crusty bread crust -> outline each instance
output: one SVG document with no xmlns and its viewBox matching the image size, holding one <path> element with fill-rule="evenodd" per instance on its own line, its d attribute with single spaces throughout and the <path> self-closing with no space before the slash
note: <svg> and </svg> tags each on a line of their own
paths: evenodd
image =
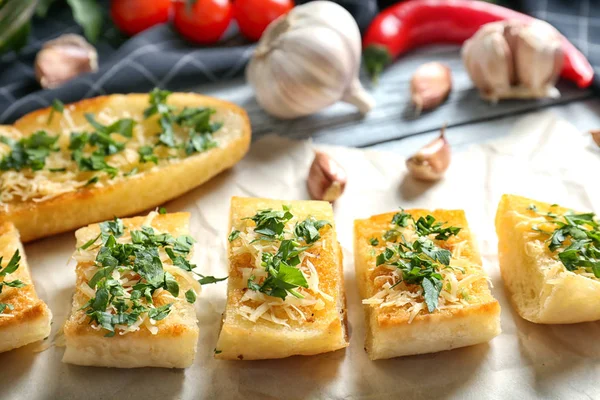
<svg viewBox="0 0 600 400">
<path fill-rule="evenodd" d="M 550 204 L 518 196 L 505 194 L 500 201 L 496 216 L 496 229 L 498 237 L 498 249 L 501 274 L 512 304 L 521 317 L 534 323 L 551 324 L 566 324 L 600 320 L 600 280 L 583 276 L 567 270 L 548 249 L 545 241 L 548 236 L 536 235 L 532 228 L 535 223 L 529 223 L 521 216 L 536 217 L 535 213 L 527 208 L 531 205 L 536 205 L 538 212 L 545 213 L 551 210 L 554 213 L 561 214 L 569 210 L 563 207 L 550 207 Z"/>
<path fill-rule="evenodd" d="M 312 355 L 337 350 L 348 346 L 346 304 L 344 288 L 342 251 L 336 237 L 335 226 L 322 228 L 322 238 L 327 242 L 327 247 L 314 246 L 307 251 L 315 255 L 312 261 L 319 275 L 319 286 L 322 291 L 333 297 L 333 302 L 326 302 L 324 310 L 313 310 L 314 316 L 311 320 L 304 322 L 288 321 L 290 328 L 260 319 L 256 322 L 249 321 L 238 314 L 240 300 L 247 288 L 238 267 L 247 267 L 249 262 L 248 257 L 233 255 L 229 246 L 230 269 L 227 302 L 217 346 L 215 358 L 233 360 L 250 360 L 282 358 L 297 355 Z M 241 219 L 255 214 L 258 210 L 270 208 L 280 210 L 283 205 L 290 205 L 292 213 L 300 220 L 310 216 L 334 223 L 333 212 L 330 203 L 313 201 L 285 201 L 262 199 L 233 197 L 231 202 L 230 221 L 230 228 L 239 226 Z"/>
<path fill-rule="evenodd" d="M 11 223 L 1 223 L 0 228 L 0 254 L 3 258 L 3 267 L 18 248 L 21 256 L 20 267 L 10 276 L 10 280 L 19 279 L 28 286 L 19 288 L 4 287 L 0 297 L 0 303 L 6 303 L 14 306 L 13 310 L 5 309 L 4 314 L 14 315 L 11 317 L 0 317 L 0 352 L 11 350 L 46 338 L 50 333 L 52 315 L 46 304 L 38 298 L 31 277 L 23 247 L 20 242 L 18 232 Z"/>
<path fill-rule="evenodd" d="M 473 291 L 478 301 L 464 307 L 440 310 L 436 310 L 432 313 L 421 312 L 410 322 L 410 314 L 405 308 L 397 307 L 382 308 L 370 305 L 364 305 L 367 328 L 365 347 L 372 360 L 441 351 L 487 342 L 500 333 L 500 305 L 493 297 L 485 280 L 479 280 L 473 284 Z M 368 219 L 355 221 L 354 249 L 356 273 L 361 299 L 371 298 L 377 291 L 373 279 L 376 275 L 375 260 L 369 240 L 372 236 L 381 239 L 382 233 L 388 229 L 394 213 L 388 213 L 374 216 Z M 438 246 L 451 250 L 455 243 L 466 241 L 462 254 L 475 264 L 481 266 L 481 259 L 477 245 L 470 231 L 463 210 L 404 210 L 416 219 L 421 216 L 432 215 L 438 220 L 462 228 L 459 234 L 450 238 L 446 241 L 437 241 Z"/>
<path fill-rule="evenodd" d="M 160 306 L 167 303 L 173 303 L 171 311 L 167 318 L 157 322 L 158 332 L 154 336 L 147 328 L 121 335 L 117 334 L 113 337 L 105 337 L 106 331 L 92 329 L 82 307 L 89 300 L 80 289 L 80 285 L 87 283 L 82 266 L 78 265 L 76 270 L 77 282 L 71 313 L 63 328 L 66 341 L 66 349 L 62 362 L 81 365 L 126 368 L 149 367 L 182 368 L 189 367 L 194 361 L 199 332 L 194 306 L 181 298 L 173 301 L 172 297 L 165 298 L 157 296 L 155 305 Z M 152 226 L 162 232 L 170 232 L 174 237 L 189 233 L 189 222 L 190 214 L 181 212 L 156 216 L 152 222 Z M 99 234 L 100 230 L 98 223 L 76 230 L 77 248 Z M 128 229 L 140 229 L 147 217 L 123 218 L 124 226 Z M 182 293 L 186 290 L 185 286 L 180 286 Z M 181 285 L 186 284 L 178 280 Z"/>
<path fill-rule="evenodd" d="M 226 139 L 225 146 L 212 149 L 203 153 L 193 155 L 178 161 L 160 165 L 150 170 L 125 178 L 118 179 L 112 184 L 101 186 L 87 187 L 41 202 L 10 203 L 5 210 L 0 210 L 0 222 L 11 221 L 17 226 L 24 242 L 67 231 L 92 223 L 108 219 L 114 216 L 128 216 L 151 208 L 177 197 L 202 184 L 221 172 L 235 165 L 248 152 L 251 136 L 250 123 L 246 112 L 240 107 L 231 103 L 202 95 L 189 93 L 174 93 L 169 98 L 169 103 L 179 107 L 193 107 L 200 106 L 213 107 L 222 112 L 234 113 L 238 118 L 239 126 L 224 126 L 232 130 Z M 130 94 L 105 96 L 85 100 L 66 106 L 72 119 L 78 123 L 84 123 L 84 113 L 95 113 L 107 109 L 127 112 L 135 116 L 141 116 L 148 103 L 148 94 Z M 57 116 L 53 119 L 51 124 L 47 124 L 50 107 L 30 113 L 18 120 L 13 126 L 26 136 L 41 129 L 51 132 L 58 132 L 60 128 Z"/>
</svg>

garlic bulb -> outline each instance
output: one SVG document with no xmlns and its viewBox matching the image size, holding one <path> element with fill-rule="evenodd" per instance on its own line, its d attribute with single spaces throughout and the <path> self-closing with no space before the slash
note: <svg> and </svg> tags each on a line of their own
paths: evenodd
<svg viewBox="0 0 600 400">
<path fill-rule="evenodd" d="M 358 79 L 361 56 L 361 38 L 359 30 L 351 14 L 337 4 L 326 1 L 315 1 L 295 8 L 269 25 L 260 40 L 246 71 L 248 81 L 254 88 L 257 100 L 263 109 L 274 116 L 284 119 L 289 119 L 312 114 L 340 100 L 355 105 L 362 114 L 366 114 L 374 105 L 372 98 L 366 92 Z"/>
<path fill-rule="evenodd" d="M 557 30 L 547 23 L 539 20 L 533 20 L 529 22 L 515 21 L 503 21 L 486 24 L 470 39 L 465 42 L 462 49 L 462 56 L 466 69 L 474 83 L 478 88 L 483 98 L 493 101 L 505 98 L 530 98 L 559 97 L 559 92 L 554 86 L 561 71 L 563 59 L 561 36 Z"/>
</svg>

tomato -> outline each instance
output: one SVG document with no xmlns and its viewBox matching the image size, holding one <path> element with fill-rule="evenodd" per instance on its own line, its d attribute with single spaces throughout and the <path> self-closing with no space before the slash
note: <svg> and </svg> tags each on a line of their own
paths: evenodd
<svg viewBox="0 0 600 400">
<path fill-rule="evenodd" d="M 128 35 L 132 36 L 158 24 L 163 23 L 168 21 L 171 7 L 171 0 L 111 0 L 110 14 L 115 24 L 120 30 Z"/>
<path fill-rule="evenodd" d="M 239 27 L 241 33 L 249 39 L 255 41 L 259 40 L 264 31 L 270 23 L 293 8 L 295 3 L 291 0 L 235 0 L 234 5 L 234 15 Z"/>
<path fill-rule="evenodd" d="M 202 44 L 212 44 L 218 41 L 226 30 L 230 23 L 233 13 L 231 3 L 227 0 L 198 0 L 190 7 L 186 1 L 175 2 L 175 6 L 174 25 L 177 31 L 186 38 L 194 42 Z"/>
</svg>

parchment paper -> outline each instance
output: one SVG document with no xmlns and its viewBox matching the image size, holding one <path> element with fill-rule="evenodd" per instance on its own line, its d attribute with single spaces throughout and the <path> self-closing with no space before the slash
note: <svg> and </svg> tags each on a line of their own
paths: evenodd
<svg viewBox="0 0 600 400">
<path fill-rule="evenodd" d="M 600 398 L 600 386 L 596 383 L 600 370 L 600 323 L 546 326 L 532 324 L 519 318 L 507 302 L 497 265 L 494 214 L 500 194 L 510 192 L 566 205 L 576 209 L 600 211 L 600 187 L 598 180 L 600 153 L 589 136 L 548 114 L 537 114 L 519 121 L 511 134 L 497 142 L 474 146 L 455 155 L 445 180 L 431 185 L 416 182 L 405 176 L 404 159 L 393 154 L 335 147 L 326 148 L 347 170 L 350 179 L 345 194 L 335 205 L 337 230 L 344 250 L 344 264 L 352 342 L 347 350 L 317 356 L 253 362 L 217 361 L 212 357 L 225 300 L 226 283 L 205 287 L 197 305 L 201 336 L 194 366 L 185 370 L 146 369 L 128 370 L 81 367 L 64 364 L 60 361 L 64 350 L 55 346 L 38 354 L 34 345 L 0 355 L 0 399 L 196 399 L 289 399 L 312 398 L 331 399 L 445 398 L 502 399 L 533 398 Z M 356 287 L 352 251 L 352 228 L 354 219 L 392 210 L 398 207 L 465 208 L 471 228 L 478 236 L 486 268 L 494 285 L 493 292 L 502 305 L 502 334 L 489 343 L 442 353 L 371 362 L 363 351 L 364 317 Z M 225 252 L 228 221 L 229 198 L 233 195 L 306 200 L 305 178 L 312 159 L 312 145 L 271 136 L 254 143 L 250 154 L 231 171 L 223 174 L 202 187 L 166 205 L 169 211 L 188 211 L 192 213 L 192 234 L 198 241 L 194 260 L 204 273 L 222 276 L 226 271 Z M 37 289 L 54 313 L 53 336 L 66 319 L 74 286 L 73 264 L 66 265 L 75 243 L 72 232 L 27 245 L 26 250 Z"/>
</svg>

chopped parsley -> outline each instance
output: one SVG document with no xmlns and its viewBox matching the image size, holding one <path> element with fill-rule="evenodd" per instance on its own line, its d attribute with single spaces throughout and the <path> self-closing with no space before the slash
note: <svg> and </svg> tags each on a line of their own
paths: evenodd
<svg viewBox="0 0 600 400">
<path fill-rule="evenodd" d="M 159 213 L 159 214 L 163 215 L 167 213 L 167 211 L 165 207 L 160 207 L 158 211 Z"/>
<path fill-rule="evenodd" d="M 158 157 L 154 154 L 154 150 L 152 146 L 143 146 L 138 149 L 138 153 L 140 157 L 140 163 L 154 162 L 152 163 L 157 164 L 158 164 Z"/>
<path fill-rule="evenodd" d="M 375 246 L 374 247 L 379 245 L 379 240 L 377 238 L 373 237 L 374 238 L 369 239 L 369 242 L 371 246 Z"/>
<path fill-rule="evenodd" d="M 596 278 L 600 278 L 600 224 L 594 213 L 586 213 L 576 214 L 570 210 L 562 215 L 550 212 L 546 213 L 537 213 L 543 216 L 551 223 L 556 224 L 556 229 L 551 232 L 545 232 L 535 227 L 532 228 L 537 232 L 551 236 L 547 240 L 548 249 L 553 253 L 556 253 L 558 258 L 568 271 L 574 271 L 578 269 L 583 269 L 588 272 L 593 273 Z"/>
<path fill-rule="evenodd" d="M 449 226 L 444 228 L 444 223 L 436 221 L 430 214 L 415 221 L 412 216 L 402 210 L 400 213 L 395 214 L 391 222 L 394 226 L 407 227 L 412 223 L 417 234 L 418 238 L 412 243 L 406 240 L 399 230 L 395 229 L 389 230 L 384 233 L 383 237 L 386 242 L 393 242 L 383 252 L 376 256 L 376 266 L 383 265 L 389 265 L 397 267 L 401 274 L 401 280 L 396 285 L 402 282 L 418 285 L 422 287 L 425 302 L 430 313 L 438 307 L 438 302 L 443 283 L 443 278 L 438 269 L 450 266 L 451 254 L 449 250 L 438 247 L 429 236 L 436 235 L 433 239 L 446 241 L 450 236 L 459 234 L 460 228 Z M 374 239 L 370 239 L 372 246 Z M 396 243 L 400 237 L 400 242 Z"/>
<path fill-rule="evenodd" d="M 222 127 L 222 123 L 211 123 L 210 118 L 215 112 L 213 108 L 199 107 L 186 107 L 178 113 L 175 112 L 175 108 L 167 103 L 167 98 L 171 95 L 170 91 L 155 88 L 150 93 L 150 105 L 144 112 L 144 117 L 149 118 L 155 115 L 158 115 L 158 124 L 160 128 L 157 145 L 165 146 L 169 148 L 183 148 L 187 155 L 203 152 L 212 148 L 217 147 L 217 142 L 213 140 L 212 134 L 217 131 Z M 178 142 L 175 135 L 174 125 L 177 125 L 185 130 L 189 137 L 183 142 Z"/>
<path fill-rule="evenodd" d="M 56 144 L 58 137 L 49 135 L 44 131 L 38 131 L 30 136 L 21 139 L 17 141 L 8 137 L 0 136 L 0 142 L 8 145 L 11 149 L 10 153 L 3 158 L 0 162 L 0 170 L 4 171 L 11 170 L 19 171 L 23 169 L 29 168 L 34 171 L 40 170 L 44 168 L 46 159 L 51 152 L 58 151 Z"/>
<path fill-rule="evenodd" d="M 159 251 L 164 250 L 175 266 L 191 272 L 196 267 L 185 258 L 190 254 L 194 240 L 189 235 L 174 237 L 168 233 L 157 233 L 152 227 L 144 226 L 139 230 L 130 231 L 131 243 L 119 243 L 116 239 L 124 235 L 126 228 L 120 218 L 115 219 L 100 224 L 100 234 L 95 238 L 85 243 L 80 249 L 87 249 L 100 239 L 100 243 L 95 262 L 97 270 L 87 285 L 96 291 L 94 296 L 83 307 L 90 320 L 108 331 L 106 337 L 114 336 L 117 325 L 132 326 L 144 313 L 153 320 L 159 321 L 169 316 L 173 303 L 154 306 L 153 295 L 159 289 L 165 290 L 175 297 L 179 297 L 180 289 L 178 282 L 169 272 L 164 270 Z M 121 281 L 112 277 L 115 270 L 120 274 L 131 272 L 137 281 L 127 287 L 123 286 Z M 212 283 L 222 280 L 197 274 L 201 284 Z M 185 293 L 186 300 L 191 303 L 195 302 L 196 296 L 192 289 Z"/>
<path fill-rule="evenodd" d="M 16 250 L 9 261 L 7 265 L 2 269 L 0 269 L 0 277 L 4 277 L 17 271 L 20 265 L 20 261 L 21 259 L 20 255 L 19 250 Z M 7 280 L 0 281 L 0 292 L 1 294 L 3 289 L 6 285 L 6 287 L 20 288 L 26 286 L 23 282 L 17 279 L 18 280 L 6 281 Z M 6 308 L 13 309 L 12 306 L 4 303 L 0 303 L 0 309 L 1 307 L 0 313 L 2 313 Z M 0 265 L 2 262 L 2 257 L 0 257 Z"/>
<path fill-rule="evenodd" d="M 64 111 L 64 103 L 58 99 L 54 99 L 51 104 L 51 109 L 48 117 L 47 124 L 48 125 L 50 125 L 53 119 L 55 112 L 61 113 L 61 115 Z"/>
<path fill-rule="evenodd" d="M 228 241 L 231 242 L 238 238 L 240 234 L 240 231 L 233 229 L 228 237 Z"/>
<path fill-rule="evenodd" d="M 312 247 L 313 244 L 321 238 L 319 231 L 326 226 L 331 225 L 328 221 L 318 220 L 310 217 L 301 222 L 296 224 L 292 232 L 288 232 L 294 237 L 290 239 L 284 239 L 285 233 L 285 224 L 293 218 L 289 206 L 283 206 L 281 211 L 275 211 L 271 209 L 259 210 L 253 217 L 245 218 L 254 221 L 256 225 L 253 231 L 261 235 L 257 240 L 280 241 L 278 250 L 274 253 L 264 252 L 261 259 L 261 265 L 267 273 L 267 277 L 259 283 L 253 274 L 248 280 L 247 285 L 250 290 L 259 291 L 267 295 L 284 299 L 289 295 L 299 298 L 305 297 L 296 289 L 309 287 L 307 280 L 301 270 L 297 268 L 300 264 L 300 254 Z"/>
<path fill-rule="evenodd" d="M 255 232 L 265 237 L 272 239 L 277 239 L 282 237 L 286 223 L 293 218 L 289 207 L 284 205 L 282 211 L 274 211 L 270 209 L 261 210 L 252 217 L 246 218 L 243 219 L 250 219 L 256 223 Z"/>
<path fill-rule="evenodd" d="M 328 221 L 321 220 L 317 220 L 313 217 L 309 217 L 300 223 L 296 224 L 294 231 L 296 238 L 301 239 L 307 244 L 311 244 L 317 241 L 321 238 L 319 231 L 325 226 L 332 226 Z"/>
</svg>

